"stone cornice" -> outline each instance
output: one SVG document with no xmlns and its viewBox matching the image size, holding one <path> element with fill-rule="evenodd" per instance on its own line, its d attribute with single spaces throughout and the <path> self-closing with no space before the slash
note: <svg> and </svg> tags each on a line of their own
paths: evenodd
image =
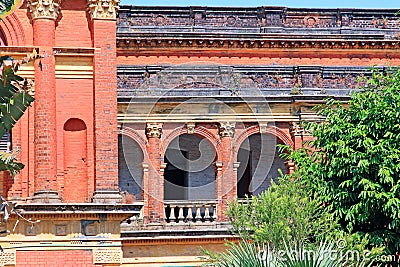
<svg viewBox="0 0 400 267">
<path fill-rule="evenodd" d="M 92 19 L 116 19 L 116 15 L 119 8 L 119 0 L 87 0 L 88 4 L 88 11 Z"/>
<path fill-rule="evenodd" d="M 28 0 L 27 3 L 27 7 L 33 20 L 36 19 L 48 19 L 57 20 L 59 15 L 60 11 L 61 0 Z"/>
<path fill-rule="evenodd" d="M 24 204 L 26 203 L 16 204 L 15 209 L 19 210 L 23 214 L 50 214 L 54 215 L 61 214 L 122 214 L 139 214 L 141 209 L 143 205 L 143 202 L 138 202 L 134 204 L 108 204 L 86 203 L 76 203 L 72 204 L 68 203 L 46 204 L 41 203 L 41 204 L 32 203 Z"/>
<path fill-rule="evenodd" d="M 198 49 L 250 49 L 254 50 L 261 49 L 298 49 L 333 50 L 389 50 L 398 51 L 400 48 L 400 40 L 356 40 L 334 39 L 320 39 L 316 40 L 310 39 L 288 39 L 284 38 L 278 39 L 272 38 L 268 38 L 261 36 L 258 38 L 249 38 L 244 36 L 243 38 L 226 38 L 218 36 L 211 36 L 205 37 L 199 36 L 181 35 L 174 37 L 166 35 L 157 37 L 146 36 L 144 33 L 143 35 L 131 36 L 121 36 L 117 38 L 117 46 L 120 52 L 127 50 L 150 49 L 155 50 L 169 48 L 174 48 L 179 49 L 183 48 Z"/>
</svg>

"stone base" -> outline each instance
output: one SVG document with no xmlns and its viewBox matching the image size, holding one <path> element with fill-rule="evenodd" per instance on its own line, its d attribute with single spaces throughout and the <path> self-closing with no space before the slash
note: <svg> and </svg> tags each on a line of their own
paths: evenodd
<svg viewBox="0 0 400 267">
<path fill-rule="evenodd" d="M 95 192 L 93 197 L 92 200 L 93 204 L 94 203 L 113 204 L 122 203 L 123 199 L 123 198 L 119 191 L 102 191 L 100 190 Z"/>
<path fill-rule="evenodd" d="M 34 193 L 34 195 L 31 200 L 32 203 L 61 203 L 61 199 L 59 196 L 57 191 L 49 190 L 42 190 Z"/>
</svg>

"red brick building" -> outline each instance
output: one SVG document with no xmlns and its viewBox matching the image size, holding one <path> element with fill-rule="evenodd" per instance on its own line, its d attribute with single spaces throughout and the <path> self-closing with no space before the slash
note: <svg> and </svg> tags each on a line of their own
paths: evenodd
<svg viewBox="0 0 400 267">
<path fill-rule="evenodd" d="M 329 95 L 345 100 L 360 85 L 357 80 L 358 75 L 369 75 L 371 66 L 385 67 L 400 65 L 399 19 L 395 17 L 396 10 L 314 9 L 298 9 L 279 7 L 237 8 L 186 7 L 152 7 L 118 6 L 118 0 L 90 0 L 52 1 L 30 0 L 0 22 L 1 54 L 20 58 L 35 49 L 42 55 L 41 59 L 22 68 L 18 73 L 30 81 L 36 100 L 12 132 L 12 147 L 20 150 L 20 159 L 27 167 L 13 179 L 4 173 L 0 190 L 26 217 L 41 221 L 34 224 L 20 220 L 14 215 L 6 225 L 10 233 L 0 240 L 4 253 L 0 254 L 0 263 L 12 266 L 161 266 L 166 263 L 187 264 L 198 259 L 200 245 L 218 251 L 226 238 L 235 240 L 229 233 L 225 209 L 229 199 L 263 192 L 279 174 L 279 169 L 289 172 L 294 165 L 279 158 L 275 145 L 281 143 L 298 149 L 309 136 L 300 126 L 299 122 L 318 119 L 311 108 Z"/>
</svg>

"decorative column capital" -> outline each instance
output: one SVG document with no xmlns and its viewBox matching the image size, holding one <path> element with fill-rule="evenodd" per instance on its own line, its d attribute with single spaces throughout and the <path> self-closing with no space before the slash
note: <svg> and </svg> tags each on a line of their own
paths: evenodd
<svg viewBox="0 0 400 267">
<path fill-rule="evenodd" d="M 150 122 L 146 124 L 146 134 L 148 138 L 152 138 L 150 137 L 156 138 L 160 138 L 162 133 L 162 127 L 163 123 L 155 122 Z"/>
<path fill-rule="evenodd" d="M 87 0 L 88 6 L 88 11 L 92 19 L 116 19 L 117 12 L 119 9 L 119 0 Z"/>
<path fill-rule="evenodd" d="M 236 123 L 235 122 L 231 122 L 227 121 L 228 122 L 219 122 L 219 133 L 221 137 L 233 137 L 235 133 L 235 127 Z"/>
<path fill-rule="evenodd" d="M 299 122 L 291 122 L 290 125 L 290 130 L 292 135 L 295 136 L 310 136 L 312 135 L 310 130 L 305 129 L 301 121 Z"/>
<path fill-rule="evenodd" d="M 301 125 L 300 122 L 291 122 L 290 125 L 290 131 L 292 135 L 296 136 L 300 136 L 304 133 L 304 129 Z"/>
<path fill-rule="evenodd" d="M 32 19 L 48 19 L 57 20 L 59 15 L 60 11 L 61 0 L 28 0 L 27 3 L 27 7 L 31 15 Z"/>
</svg>

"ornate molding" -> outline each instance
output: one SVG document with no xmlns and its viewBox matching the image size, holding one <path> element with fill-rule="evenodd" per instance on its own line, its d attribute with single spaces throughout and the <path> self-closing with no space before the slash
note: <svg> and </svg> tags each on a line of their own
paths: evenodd
<svg viewBox="0 0 400 267">
<path fill-rule="evenodd" d="M 190 134 L 194 134 L 195 132 L 195 126 L 196 126 L 195 122 L 189 122 L 185 125 L 187 125 L 187 133 Z"/>
<path fill-rule="evenodd" d="M 122 250 L 110 250 L 112 249 L 106 250 L 107 249 L 103 250 L 99 249 L 97 250 L 93 250 L 93 263 L 98 264 L 121 264 L 122 262 Z"/>
<path fill-rule="evenodd" d="M 162 133 L 162 127 L 163 123 L 153 122 L 151 122 L 146 124 L 146 134 L 148 138 L 160 138 Z"/>
<path fill-rule="evenodd" d="M 116 15 L 118 10 L 119 10 L 119 0 L 88 0 L 88 11 L 92 19 L 116 19 Z"/>
<path fill-rule="evenodd" d="M 263 134 L 267 133 L 268 123 L 266 122 L 259 122 L 259 130 L 261 134 Z"/>
<path fill-rule="evenodd" d="M 59 16 L 60 10 L 61 0 L 28 0 L 27 3 L 27 7 L 32 17 L 32 19 L 41 19 L 41 18 L 57 20 L 58 16 Z"/>
<path fill-rule="evenodd" d="M 245 48 L 252 49 L 312 49 L 332 50 L 345 49 L 351 50 L 380 49 L 385 49 L 396 50 L 400 48 L 400 40 L 367 40 L 323 39 L 312 39 L 308 40 L 300 39 L 291 39 L 287 38 L 275 39 L 271 36 L 238 36 L 231 38 L 222 38 L 218 35 L 210 36 L 200 39 L 190 33 L 180 33 L 179 37 L 169 33 L 164 33 L 160 34 L 154 33 L 144 33 L 131 33 L 126 37 L 117 37 L 117 47 L 125 49 L 148 49 L 149 47 L 166 48 L 188 48 L 209 48 L 232 49 L 241 49 Z"/>
<path fill-rule="evenodd" d="M 235 127 L 236 123 L 235 122 L 231 122 L 227 121 L 229 122 L 219 122 L 219 133 L 221 137 L 233 137 L 235 133 Z"/>
</svg>

